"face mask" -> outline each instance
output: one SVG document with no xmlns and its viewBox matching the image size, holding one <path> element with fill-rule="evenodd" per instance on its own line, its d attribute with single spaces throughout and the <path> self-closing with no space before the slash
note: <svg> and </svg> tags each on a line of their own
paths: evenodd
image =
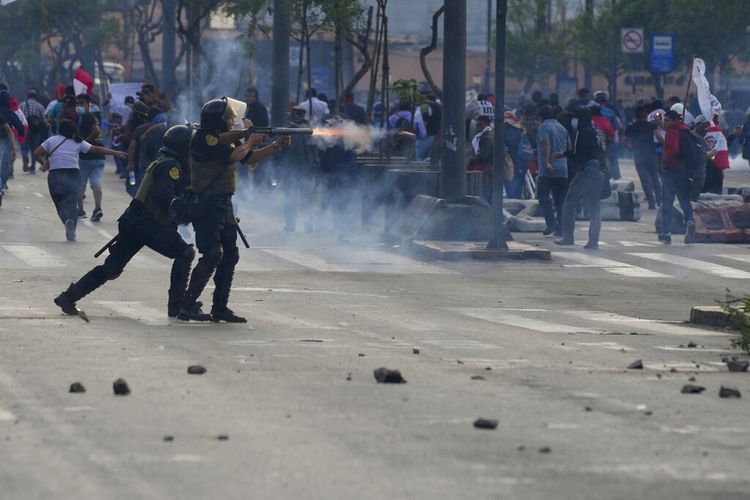
<svg viewBox="0 0 750 500">
<path fill-rule="evenodd" d="M 578 118 L 572 118 L 571 121 L 571 127 L 575 130 L 579 129 L 578 128 L 579 121 Z"/>
<path fill-rule="evenodd" d="M 86 112 L 86 111 L 85 107 L 81 106 L 76 106 L 76 110 L 77 114 L 85 114 Z"/>
</svg>

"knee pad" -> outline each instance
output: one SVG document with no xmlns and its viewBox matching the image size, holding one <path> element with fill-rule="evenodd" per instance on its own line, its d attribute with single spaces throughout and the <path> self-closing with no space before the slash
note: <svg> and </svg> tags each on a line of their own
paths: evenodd
<svg viewBox="0 0 750 500">
<path fill-rule="evenodd" d="M 194 260 L 196 252 L 195 249 L 196 248 L 192 245 L 186 245 L 182 255 L 180 257 L 186 261 L 188 262 L 192 262 Z"/>
<path fill-rule="evenodd" d="M 223 249 L 221 245 L 216 245 L 209 248 L 204 252 L 202 252 L 201 261 L 205 261 L 213 269 L 221 260 L 223 256 Z"/>
</svg>

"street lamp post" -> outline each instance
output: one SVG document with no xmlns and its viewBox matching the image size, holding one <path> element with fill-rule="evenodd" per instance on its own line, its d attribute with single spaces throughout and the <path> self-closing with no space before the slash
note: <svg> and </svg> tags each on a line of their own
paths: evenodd
<svg viewBox="0 0 750 500">
<path fill-rule="evenodd" d="M 271 121 L 273 126 L 280 127 L 285 125 L 289 95 L 289 52 L 290 48 L 289 39 L 289 13 L 285 0 L 274 0 L 272 41 L 273 49 L 272 78 L 272 98 Z"/>
<path fill-rule="evenodd" d="M 492 232 L 487 249 L 508 249 L 503 211 L 503 187 L 502 172 L 505 159 L 504 125 L 505 77 L 505 52 L 507 0 L 496 0 L 496 35 L 495 58 L 495 88 L 496 104 L 494 138 L 493 174 L 492 179 Z"/>
</svg>

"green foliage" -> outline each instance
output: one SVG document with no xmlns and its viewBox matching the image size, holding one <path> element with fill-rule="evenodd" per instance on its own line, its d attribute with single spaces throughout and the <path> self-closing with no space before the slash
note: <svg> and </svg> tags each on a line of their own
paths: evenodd
<svg viewBox="0 0 750 500">
<path fill-rule="evenodd" d="M 416 92 L 417 87 L 418 83 L 416 79 L 400 79 L 395 81 L 394 81 L 390 88 L 391 92 L 397 96 L 401 100 L 412 100 Z"/>
<path fill-rule="evenodd" d="M 740 331 L 740 338 L 731 340 L 732 347 L 744 351 L 746 354 L 750 354 L 750 294 L 743 297 L 734 297 L 728 289 L 727 291 L 726 301 L 718 302 L 722 309 L 729 314 L 730 323 Z"/>
</svg>

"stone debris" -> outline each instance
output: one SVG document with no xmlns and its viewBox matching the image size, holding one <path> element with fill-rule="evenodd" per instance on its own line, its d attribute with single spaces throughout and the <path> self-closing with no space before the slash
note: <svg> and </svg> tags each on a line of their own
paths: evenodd
<svg viewBox="0 0 750 500">
<path fill-rule="evenodd" d="M 79 382 L 74 382 L 76 383 L 71 384 L 69 389 L 69 393 L 85 393 L 86 391 L 85 387 Z"/>
<path fill-rule="evenodd" d="M 208 371 L 207 370 L 204 366 L 200 365 L 192 365 L 187 368 L 187 373 L 189 374 L 200 375 L 204 374 Z"/>
<path fill-rule="evenodd" d="M 673 367 L 670 369 L 670 373 L 677 373 L 678 371 L 676 367 Z"/>
<path fill-rule="evenodd" d="M 518 452 L 519 451 L 523 451 L 525 450 L 525 446 L 523 445 L 521 445 L 517 447 Z"/>
<path fill-rule="evenodd" d="M 378 383 L 395 384 L 402 384 L 406 382 L 399 370 L 394 370 L 388 369 L 384 367 L 381 367 L 374 370 L 374 377 Z"/>
<path fill-rule="evenodd" d="M 120 378 L 113 382 L 113 391 L 115 395 L 120 396 L 124 396 L 130 394 L 130 389 L 127 383 L 124 379 Z"/>
<path fill-rule="evenodd" d="M 163 437 L 163 441 L 166 442 L 173 442 L 174 440 L 174 436 L 170 435 L 167 435 Z"/>
<path fill-rule="evenodd" d="M 229 440 L 229 436 L 225 434 L 219 434 L 216 439 L 220 441 L 227 441 Z"/>
<path fill-rule="evenodd" d="M 686 394 L 698 394 L 702 393 L 705 389 L 705 388 L 706 387 L 689 384 L 687 384 L 682 387 L 681 392 L 681 393 Z"/>
<path fill-rule="evenodd" d="M 692 341 L 691 341 L 687 344 L 687 348 L 697 348 L 698 346 L 696 342 Z"/>
<path fill-rule="evenodd" d="M 640 359 L 633 362 L 629 365 L 628 365 L 627 369 L 635 370 L 638 369 L 638 370 L 643 369 L 643 363 L 641 359 Z"/>
<path fill-rule="evenodd" d="M 691 376 L 688 380 L 691 382 L 695 382 L 696 380 L 697 379 L 693 376 Z"/>
<path fill-rule="evenodd" d="M 547 446 L 539 448 L 538 452 L 541 454 L 546 454 L 551 453 L 551 448 Z"/>
<path fill-rule="evenodd" d="M 748 360 L 727 360 L 726 363 L 728 368 L 730 372 L 746 372 L 750 363 Z"/>
<path fill-rule="evenodd" d="M 359 352 L 358 357 L 365 357 L 365 354 L 364 353 L 360 353 Z"/>
<path fill-rule="evenodd" d="M 350 373 L 348 373 L 346 379 L 346 381 L 351 381 L 352 379 L 352 374 Z"/>
<path fill-rule="evenodd" d="M 476 375 L 471 377 L 471 380 L 486 380 L 486 378 L 482 376 L 478 375 Z"/>
<path fill-rule="evenodd" d="M 735 387 L 727 386 L 722 385 L 719 392 L 719 396 L 722 398 L 741 398 L 741 394 L 739 390 Z"/>
<path fill-rule="evenodd" d="M 413 354 L 417 355 L 420 354 L 420 349 L 416 348 L 413 348 L 412 350 Z"/>
<path fill-rule="evenodd" d="M 492 419 L 478 418 L 473 424 L 475 428 L 492 430 L 496 429 L 498 424 L 498 420 Z"/>
<path fill-rule="evenodd" d="M 462 365 L 465 363 L 463 361 L 459 359 L 458 361 L 457 359 L 457 364 Z"/>
<path fill-rule="evenodd" d="M 585 409 L 586 412 L 590 412 L 593 411 L 592 407 L 588 406 L 586 406 Z"/>
</svg>

